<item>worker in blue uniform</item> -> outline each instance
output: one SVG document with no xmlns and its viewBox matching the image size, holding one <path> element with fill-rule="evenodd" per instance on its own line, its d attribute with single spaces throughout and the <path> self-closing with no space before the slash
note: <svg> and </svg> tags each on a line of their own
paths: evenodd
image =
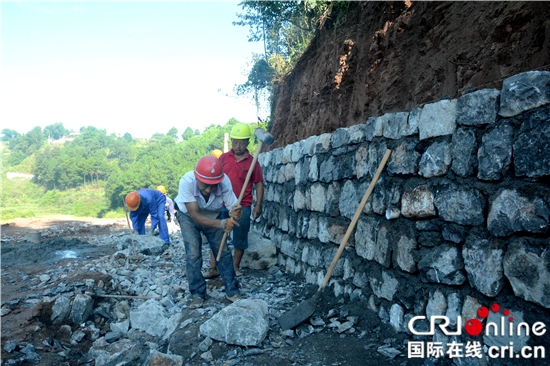
<svg viewBox="0 0 550 366">
<path fill-rule="evenodd" d="M 166 220 L 164 215 L 166 200 L 166 196 L 161 192 L 155 189 L 141 189 L 136 192 L 131 192 L 126 196 L 125 201 L 130 211 L 130 218 L 132 222 L 133 229 L 137 231 L 139 235 L 145 235 L 145 222 L 148 216 L 151 215 L 151 226 L 154 227 L 158 224 L 159 228 L 159 236 L 166 244 L 170 244 L 170 242 Z"/>
</svg>

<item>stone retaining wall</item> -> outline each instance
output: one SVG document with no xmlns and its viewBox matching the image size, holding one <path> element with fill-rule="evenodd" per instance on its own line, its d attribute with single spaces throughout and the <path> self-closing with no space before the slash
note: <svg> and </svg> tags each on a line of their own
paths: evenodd
<svg viewBox="0 0 550 366">
<path fill-rule="evenodd" d="M 326 289 L 351 301 L 364 300 L 367 306 L 398 331 L 406 331 L 407 320 L 416 315 L 462 315 L 466 320 L 474 317 L 479 307 L 497 303 L 510 309 L 519 309 L 550 326 L 550 241 L 550 72 L 529 72 L 505 79 L 502 90 L 475 90 L 455 100 L 444 100 L 405 112 L 392 113 L 368 119 L 365 123 L 307 139 L 260 155 L 258 160 L 264 172 L 265 193 L 262 218 L 254 226 L 257 231 L 274 241 L 278 249 L 278 262 L 290 272 L 302 275 L 309 284 L 320 284 L 386 149 L 392 149 L 392 154 Z"/>
</svg>

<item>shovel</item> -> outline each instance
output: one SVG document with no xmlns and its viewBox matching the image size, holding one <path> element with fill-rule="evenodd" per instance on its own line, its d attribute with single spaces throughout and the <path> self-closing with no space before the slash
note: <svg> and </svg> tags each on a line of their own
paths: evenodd
<svg viewBox="0 0 550 366">
<path fill-rule="evenodd" d="M 143 258 L 142 256 L 138 256 L 136 252 L 133 236 L 133 231 L 130 225 L 129 221 L 128 212 L 129 210 L 124 199 L 123 200 L 123 205 L 126 216 L 127 221 L 131 236 L 132 246 L 133 246 L 134 256 L 129 258 L 131 259 L 138 260 Z"/>
<path fill-rule="evenodd" d="M 318 301 L 319 301 L 343 251 L 365 205 L 376 184 L 383 169 L 391 153 L 390 149 L 387 149 L 379 166 L 361 202 L 358 207 L 343 239 L 322 283 L 318 290 L 313 297 L 300 303 L 296 308 L 290 310 L 279 317 L 278 320 L 279 324 L 283 330 L 288 330 L 298 325 L 309 318 L 315 312 Z"/>
</svg>

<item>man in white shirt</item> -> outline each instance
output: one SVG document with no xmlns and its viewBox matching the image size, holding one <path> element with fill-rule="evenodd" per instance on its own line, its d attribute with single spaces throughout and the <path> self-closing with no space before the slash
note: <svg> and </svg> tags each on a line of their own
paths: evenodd
<svg viewBox="0 0 550 366">
<path fill-rule="evenodd" d="M 233 192 L 230 180 L 223 172 L 223 167 L 221 163 L 216 157 L 209 155 L 200 159 L 194 171 L 187 172 L 180 180 L 178 195 L 175 200 L 179 210 L 176 215 L 184 242 L 186 253 L 186 269 L 192 300 L 190 308 L 202 308 L 206 294 L 206 283 L 201 271 L 202 264 L 201 237 L 201 232 L 205 235 L 215 256 L 217 256 L 224 231 L 229 233 L 241 215 L 241 205 L 236 205 L 237 198 Z M 241 298 L 233 265 L 233 258 L 231 253 L 225 245 L 218 265 L 218 269 L 225 284 L 226 298 L 233 303 Z M 221 212 L 224 204 L 229 209 L 230 219 L 221 219 Z"/>
</svg>

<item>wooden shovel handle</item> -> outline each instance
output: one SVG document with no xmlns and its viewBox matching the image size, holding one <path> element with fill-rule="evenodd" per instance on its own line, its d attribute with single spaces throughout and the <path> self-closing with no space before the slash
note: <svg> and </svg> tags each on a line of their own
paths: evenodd
<svg viewBox="0 0 550 366">
<path fill-rule="evenodd" d="M 329 280 L 346 245 L 366 203 L 375 186 L 384 167 L 388 160 L 392 150 L 387 149 L 379 166 L 359 206 L 356 211 L 354 216 L 340 245 L 336 254 L 322 283 L 320 287 L 320 291 L 322 292 L 328 283 Z"/>
<path fill-rule="evenodd" d="M 258 158 L 260 152 L 263 146 L 263 142 L 260 140 L 255 154 L 252 162 L 250 166 L 243 186 L 237 202 L 238 203 L 235 204 L 240 205 L 244 195 L 247 186 L 253 171 L 256 162 Z M 223 247 L 227 238 L 228 234 L 229 233 L 225 232 L 221 242 L 216 260 L 217 262 L 220 260 Z"/>
<path fill-rule="evenodd" d="M 128 214 L 128 207 L 127 207 L 125 199 L 123 197 L 123 205 L 126 216 L 127 222 L 130 232 L 132 244 L 134 255 L 137 256 L 133 236 L 133 230 L 130 225 Z"/>
</svg>

